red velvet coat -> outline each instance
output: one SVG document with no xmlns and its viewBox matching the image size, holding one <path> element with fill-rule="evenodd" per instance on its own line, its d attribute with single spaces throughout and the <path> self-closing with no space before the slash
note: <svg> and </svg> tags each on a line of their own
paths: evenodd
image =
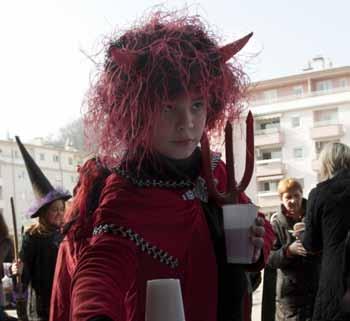
<svg viewBox="0 0 350 321">
<path fill-rule="evenodd" d="M 183 196 L 188 189 L 175 190 L 151 187 L 147 188 L 138 188 L 116 174 L 111 174 L 108 179 L 101 195 L 99 206 L 94 215 L 94 225 L 109 224 L 130 228 L 148 242 L 178 259 L 179 265 L 173 269 L 145 252 L 131 240 L 122 236 L 105 233 L 94 236 L 90 240 L 78 243 L 67 240 L 62 242 L 58 258 L 51 304 L 51 321 L 86 321 L 95 316 L 101 315 L 109 317 L 115 321 L 144 321 L 146 284 L 147 280 L 162 278 L 179 278 L 181 283 L 186 321 L 215 321 L 217 314 L 217 274 L 215 256 L 207 224 L 200 202 L 197 198 L 185 200 Z M 259 269 L 263 267 L 270 250 L 274 234 L 267 223 L 263 258 L 254 268 Z M 223 163 L 219 163 L 213 174 L 219 180 L 218 188 L 223 189 L 226 184 L 226 171 Z M 249 200 L 242 194 L 240 202 L 245 203 Z"/>
</svg>

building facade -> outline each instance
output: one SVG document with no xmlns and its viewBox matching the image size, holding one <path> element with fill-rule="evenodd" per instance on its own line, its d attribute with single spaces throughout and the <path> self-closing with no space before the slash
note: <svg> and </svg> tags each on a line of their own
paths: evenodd
<svg viewBox="0 0 350 321">
<path fill-rule="evenodd" d="M 13 231 L 12 216 L 10 198 L 13 197 L 16 211 L 17 227 L 19 229 L 23 226 L 28 226 L 33 221 L 26 216 L 26 212 L 33 202 L 34 198 L 31 185 L 22 156 L 15 140 L 0 140 L 0 212 L 3 214 L 12 234 Z M 24 144 L 26 148 L 41 169 L 54 187 L 62 187 L 71 192 L 77 180 L 77 165 L 81 164 L 86 153 L 76 150 L 70 147 L 62 148 L 58 148 L 42 144 L 41 140 L 38 140 L 32 144 Z"/>
<path fill-rule="evenodd" d="M 297 178 L 301 183 L 304 189 L 304 196 L 307 197 L 310 191 L 319 181 L 319 167 L 318 156 L 324 145 L 330 142 L 342 142 L 350 145 L 350 67 L 328 68 L 323 67 L 315 71 L 311 66 L 306 72 L 281 78 L 266 80 L 251 85 L 249 107 L 253 112 L 255 123 L 255 156 L 256 160 L 254 176 L 247 192 L 266 214 L 271 214 L 276 210 L 280 203 L 277 191 L 277 185 L 280 179 L 287 177 Z"/>
</svg>

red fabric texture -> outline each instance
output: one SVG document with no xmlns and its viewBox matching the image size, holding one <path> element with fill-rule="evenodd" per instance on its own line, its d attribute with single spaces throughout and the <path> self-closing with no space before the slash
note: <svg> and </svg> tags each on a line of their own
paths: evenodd
<svg viewBox="0 0 350 321">
<path fill-rule="evenodd" d="M 216 270 L 215 257 L 211 242 L 209 233 L 199 200 L 185 201 L 181 197 L 185 190 L 174 191 L 157 188 L 138 189 L 127 183 L 120 187 L 121 179 L 114 173 L 108 178 L 106 186 L 101 196 L 100 205 L 95 214 L 95 225 L 107 223 L 130 228 L 152 244 L 157 246 L 179 259 L 179 267 L 174 270 L 154 259 L 149 255 L 140 251 L 133 242 L 119 236 L 102 234 L 93 238 L 91 244 L 85 248 L 73 277 L 72 284 L 72 312 L 71 319 L 75 321 L 86 321 L 95 316 L 104 315 L 116 321 L 122 320 L 135 321 L 144 320 L 145 310 L 145 297 L 147 280 L 162 278 L 179 278 L 182 288 L 186 320 L 215 320 L 216 314 Z"/>
<path fill-rule="evenodd" d="M 174 270 L 143 252 L 132 241 L 115 235 L 103 234 L 86 241 L 74 241 L 66 239 L 62 242 L 58 256 L 52 296 L 50 321 L 86 321 L 95 316 L 106 316 L 115 321 L 144 321 L 146 285 L 147 280 L 161 278 L 180 278 L 186 318 L 187 321 L 215 321 L 217 302 L 217 275 L 215 258 L 206 221 L 199 200 L 183 200 L 182 194 L 188 190 L 169 190 L 157 188 L 137 188 L 113 173 L 107 180 L 100 199 L 100 204 L 94 215 L 94 225 L 110 223 L 131 228 L 149 242 L 179 259 L 179 266 Z M 268 257 L 273 238 L 272 229 L 268 222 L 265 226 L 265 244 L 262 257 L 250 270 L 260 270 Z M 214 171 L 214 175 L 218 182 L 218 189 L 222 191 L 226 185 L 226 171 L 225 166 L 221 161 Z M 240 202 L 246 203 L 250 200 L 245 195 L 241 195 Z"/>
</svg>

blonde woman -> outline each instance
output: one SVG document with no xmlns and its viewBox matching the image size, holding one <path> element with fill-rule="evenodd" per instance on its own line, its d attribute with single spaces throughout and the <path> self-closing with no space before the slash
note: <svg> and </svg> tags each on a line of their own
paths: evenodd
<svg viewBox="0 0 350 321">
<path fill-rule="evenodd" d="M 306 227 L 303 242 L 305 249 L 311 251 L 322 251 L 322 260 L 319 285 L 315 305 L 313 317 L 313 321 L 350 320 L 350 314 L 341 311 L 340 305 L 345 292 L 346 277 L 346 273 L 349 267 L 345 268 L 346 256 L 346 239 L 350 226 L 350 149 L 347 145 L 340 143 L 331 143 L 324 148 L 320 156 L 321 168 L 320 172 L 322 180 L 310 193 L 306 217 Z"/>
</svg>

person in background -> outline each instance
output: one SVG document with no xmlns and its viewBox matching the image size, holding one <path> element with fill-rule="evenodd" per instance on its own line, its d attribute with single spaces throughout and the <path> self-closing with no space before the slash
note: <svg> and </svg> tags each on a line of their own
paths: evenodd
<svg viewBox="0 0 350 321">
<path fill-rule="evenodd" d="M 300 239 L 304 216 L 306 209 L 306 199 L 303 198 L 303 192 L 300 184 L 295 178 L 285 178 L 278 183 L 278 191 L 281 201 L 280 211 L 273 215 L 271 219 L 271 223 L 276 235 L 276 240 L 270 255 L 268 265 L 273 269 L 277 269 L 276 288 L 276 312 L 275 317 L 276 321 L 307 321 L 311 319 L 315 295 L 317 290 L 318 282 L 319 256 L 307 252 L 303 246 Z M 299 226 L 298 231 L 293 229 Z"/>
<path fill-rule="evenodd" d="M 3 291 L 2 280 L 4 276 L 4 270 L 3 263 L 12 263 L 14 256 L 14 251 L 13 242 L 9 234 L 8 228 L 2 213 L 0 213 L 0 321 L 13 321 L 18 319 L 9 316 L 4 310 L 5 306 L 4 307 L 5 300 Z"/>
<path fill-rule="evenodd" d="M 28 321 L 48 321 L 52 284 L 57 255 L 59 245 L 62 239 L 61 228 L 63 224 L 63 217 L 65 210 L 65 203 L 71 196 L 68 192 L 54 188 L 37 165 L 23 145 L 18 137 L 16 137 L 17 143 L 22 154 L 33 189 L 36 200 L 35 204 L 28 210 L 28 214 L 31 218 L 35 218 L 38 220 L 28 228 L 24 234 L 22 241 L 22 246 L 20 252 L 20 261 L 13 264 L 12 269 L 13 275 L 20 274 L 22 283 L 28 293 L 27 310 Z"/>
<path fill-rule="evenodd" d="M 74 217 L 61 248 L 55 274 L 55 281 L 50 320 L 93 321 L 144 320 L 145 316 L 147 279 L 174 278 L 181 282 L 186 321 L 242 320 L 244 294 L 246 290 L 245 268 L 237 265 L 233 273 L 226 261 L 221 206 L 208 196 L 203 173 L 201 153 L 199 142 L 204 132 L 222 132 L 226 120 L 232 121 L 238 117 L 240 102 L 246 89 L 245 76 L 234 56 L 247 42 L 250 35 L 220 48 L 216 39 L 197 16 L 182 16 L 178 13 L 157 12 L 140 24 L 110 40 L 105 51 L 105 62 L 97 81 L 92 87 L 87 100 L 88 106 L 85 123 L 90 139 L 98 145 L 98 160 L 88 163 L 82 169 L 80 182 L 72 206 Z M 252 227 L 251 240 L 256 248 L 255 262 L 252 267 L 263 268 L 273 236 L 263 218 L 258 217 Z M 219 191 L 224 191 L 227 183 L 226 167 L 217 153 L 212 153 L 211 163 Z M 239 197 L 239 203 L 248 203 L 249 199 L 242 193 Z M 105 176 L 98 174 L 105 169 L 111 172 Z M 66 289 L 70 289 L 68 295 L 60 296 Z"/>
<path fill-rule="evenodd" d="M 312 321 L 341 321 L 350 320 L 350 312 L 342 309 L 341 304 L 343 300 L 349 300 L 349 291 L 346 294 L 347 282 L 349 282 L 350 272 L 349 265 L 346 265 L 347 259 L 347 237 L 350 230 L 350 217 L 349 213 L 350 205 L 350 147 L 341 143 L 330 143 L 325 146 L 320 155 L 320 174 L 322 181 L 310 192 L 305 223 L 306 225 L 303 240 L 303 246 L 309 251 L 322 251 L 322 260 L 319 285 L 316 299 L 313 317 Z"/>
</svg>

